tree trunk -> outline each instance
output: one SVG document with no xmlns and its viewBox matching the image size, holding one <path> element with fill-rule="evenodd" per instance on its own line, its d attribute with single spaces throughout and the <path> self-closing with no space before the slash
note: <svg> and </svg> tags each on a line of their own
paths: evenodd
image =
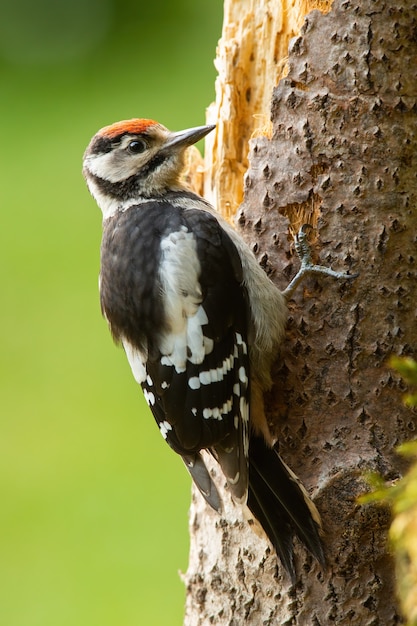
<svg viewBox="0 0 417 626">
<path fill-rule="evenodd" d="M 328 624 L 385 626 L 401 623 L 396 607 L 393 564 L 386 545 L 388 510 L 374 505 L 359 506 L 356 499 L 366 488 L 364 472 L 375 468 L 389 481 L 399 476 L 403 462 L 395 453 L 395 445 L 415 436 L 416 416 L 401 405 L 401 383 L 385 364 L 391 354 L 415 356 L 417 284 L 416 262 L 417 130 L 417 3 L 411 0 L 336 0 L 326 16 L 315 10 L 306 17 L 301 33 L 290 42 L 288 72 L 273 91 L 271 112 L 272 135 L 252 139 L 244 197 L 235 223 L 277 285 L 283 289 L 298 267 L 289 233 L 304 221 L 317 227 L 314 248 L 318 263 L 361 273 L 354 282 L 336 283 L 330 278 L 307 280 L 292 299 L 286 341 L 276 367 L 274 388 L 267 398 L 268 413 L 279 440 L 281 455 L 313 495 L 323 519 L 328 568 L 322 572 L 301 546 L 297 545 L 298 582 L 292 586 L 265 537 L 256 535 L 223 490 L 225 510 L 221 518 L 209 509 L 195 492 L 190 515 L 191 545 L 187 584 L 186 625 L 278 625 L 323 626 Z"/>
</svg>

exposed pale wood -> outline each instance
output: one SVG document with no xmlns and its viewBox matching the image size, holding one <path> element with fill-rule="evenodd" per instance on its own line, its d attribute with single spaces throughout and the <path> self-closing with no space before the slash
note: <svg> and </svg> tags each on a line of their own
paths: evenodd
<svg viewBox="0 0 417 626">
<path fill-rule="evenodd" d="M 286 61 L 290 39 L 298 33 L 305 15 L 314 8 L 318 8 L 324 12 L 328 10 L 331 2 L 324 0 L 225 0 L 223 32 L 219 42 L 215 64 L 218 74 L 216 81 L 216 101 L 208 108 L 207 123 L 217 123 L 217 129 L 206 138 L 206 154 L 205 195 L 227 219 L 231 219 L 243 199 L 243 178 L 248 166 L 248 141 L 256 133 L 266 134 L 270 133 L 270 108 L 272 91 L 286 70 Z"/>
</svg>

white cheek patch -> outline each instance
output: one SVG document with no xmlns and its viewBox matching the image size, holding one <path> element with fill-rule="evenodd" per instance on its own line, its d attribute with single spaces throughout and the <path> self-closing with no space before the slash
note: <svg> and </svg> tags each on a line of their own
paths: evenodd
<svg viewBox="0 0 417 626">
<path fill-rule="evenodd" d="M 87 157 L 84 164 L 93 175 L 112 183 L 116 183 L 124 180 L 137 173 L 144 164 L 150 157 L 149 153 L 136 155 L 132 155 L 115 149 L 109 152 L 100 154 L 94 154 Z"/>
</svg>

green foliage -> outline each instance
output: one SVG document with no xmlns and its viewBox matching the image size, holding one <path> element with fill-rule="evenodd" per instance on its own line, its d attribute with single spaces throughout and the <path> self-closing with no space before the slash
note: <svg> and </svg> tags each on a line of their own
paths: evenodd
<svg viewBox="0 0 417 626">
<path fill-rule="evenodd" d="M 397 482 L 393 485 L 387 485 L 379 475 L 375 473 L 368 475 L 368 480 L 372 491 L 361 498 L 361 503 L 377 502 L 389 504 L 392 510 L 393 518 L 389 533 L 389 537 L 394 553 L 397 576 L 397 589 L 403 612 L 409 626 L 417 626 L 417 440 L 402 444 L 397 451 L 410 459 L 410 467 L 407 473 Z M 398 371 L 410 387 L 417 387 L 417 364 L 413 359 L 394 357 L 390 361 L 390 365 Z M 417 406 L 417 395 L 414 391 L 405 395 L 404 402 L 411 408 Z"/>
<path fill-rule="evenodd" d="M 410 457 L 412 464 L 406 475 L 401 479 L 396 487 L 396 492 L 390 499 L 392 503 L 393 519 L 389 533 L 390 540 L 394 549 L 397 574 L 397 588 L 404 616 L 407 618 L 409 626 L 417 626 L 417 442 L 413 441 L 401 447 L 401 452 Z"/>
<path fill-rule="evenodd" d="M 164 444 L 137 387 L 121 350 L 115 348 L 100 313 L 97 289 L 101 216 L 81 177 L 81 157 L 90 138 L 100 126 L 128 117 L 154 117 L 175 130 L 204 123 L 205 108 L 214 97 L 214 70 L 212 61 L 221 27 L 222 2 L 194 3 L 187 0 L 149 3 L 105 0 L 64 2 L 18 0 L 4 8 L 0 22 L 1 117 L 2 121 L 0 264 L 1 268 L 0 451 L 0 624 L 7 626 L 135 626 L 139 624 L 173 626 L 182 624 L 184 589 L 177 572 L 187 565 L 190 480 L 178 457 Z"/>
<path fill-rule="evenodd" d="M 417 388 L 417 362 L 409 357 L 399 357 L 393 356 L 390 360 L 390 366 L 398 371 L 407 384 L 408 385 L 413 388 Z M 410 407 L 414 407 L 417 406 L 417 391 L 415 391 L 406 395 L 404 399 L 405 404 Z"/>
</svg>

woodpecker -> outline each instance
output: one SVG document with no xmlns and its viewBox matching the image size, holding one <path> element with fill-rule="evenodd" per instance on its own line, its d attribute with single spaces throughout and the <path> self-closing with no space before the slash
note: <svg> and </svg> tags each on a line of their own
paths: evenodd
<svg viewBox="0 0 417 626">
<path fill-rule="evenodd" d="M 234 502 L 248 507 L 265 531 L 290 576 L 294 582 L 293 536 L 297 536 L 319 563 L 324 565 L 321 522 L 318 511 L 301 483 L 280 457 L 265 416 L 262 394 L 271 387 L 271 366 L 283 341 L 287 314 L 286 300 L 299 277 L 283 293 L 271 282 L 244 241 L 207 201 L 187 188 L 180 179 L 186 149 L 215 128 L 212 124 L 173 132 L 151 119 L 130 119 L 104 127 L 93 137 L 84 154 L 83 173 L 90 191 L 103 213 L 103 229 L 99 286 L 101 307 L 115 341 L 122 344 L 134 376 L 143 393 L 163 437 L 175 452 L 181 456 L 198 490 L 213 509 L 221 513 L 222 505 L 218 491 L 205 465 L 201 451 L 207 449 L 220 465 Z M 311 265 L 306 242 L 306 229 L 301 230 L 295 242 L 303 262 L 301 272 L 308 270 L 350 278 L 326 268 Z"/>
</svg>

